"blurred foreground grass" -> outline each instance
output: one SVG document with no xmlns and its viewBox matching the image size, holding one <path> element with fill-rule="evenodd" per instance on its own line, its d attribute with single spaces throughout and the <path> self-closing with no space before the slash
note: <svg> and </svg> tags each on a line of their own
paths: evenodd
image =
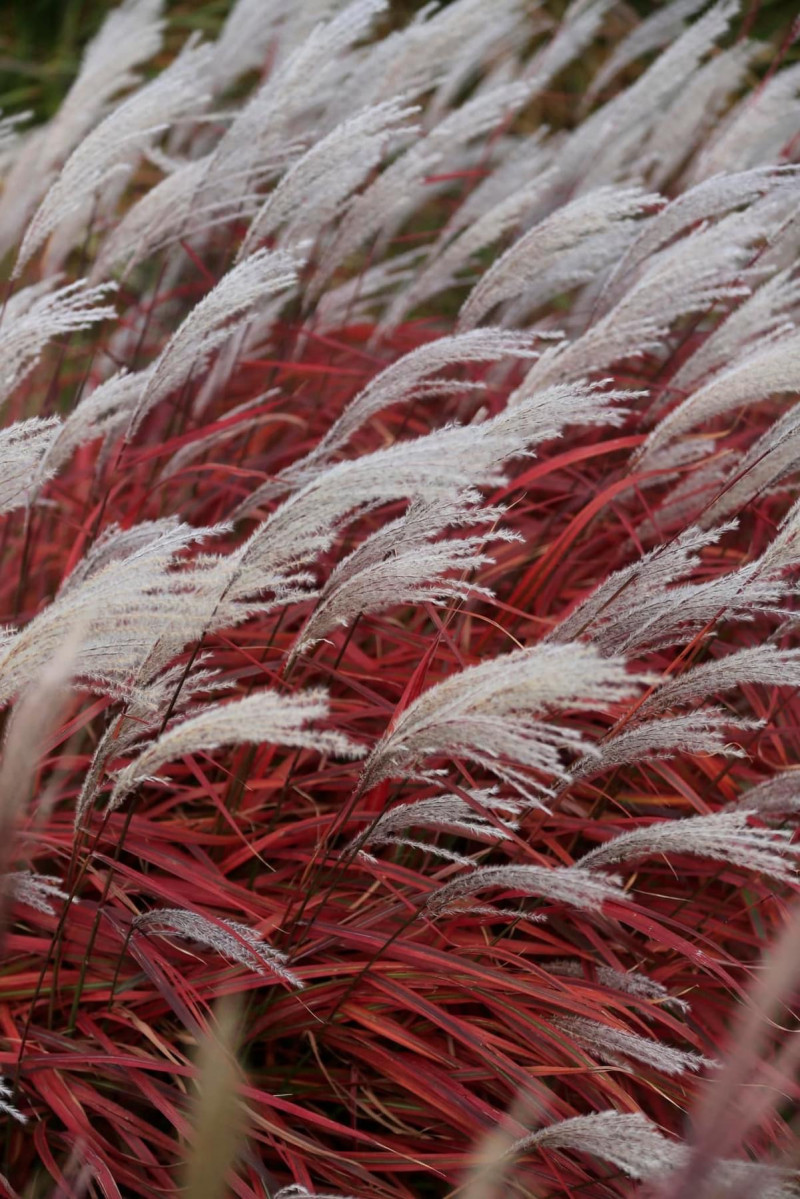
<svg viewBox="0 0 800 1199">
<path fill-rule="evenodd" d="M 117 6 L 118 0 L 5 0 L 0 0 L 0 109 L 6 113 L 31 109 L 40 120 L 52 115 L 77 72 L 83 47 L 99 27 L 108 11 Z M 230 6 L 230 0 L 207 0 L 173 3 L 166 4 L 170 27 L 175 35 L 200 29 L 212 35 L 217 32 Z"/>
</svg>

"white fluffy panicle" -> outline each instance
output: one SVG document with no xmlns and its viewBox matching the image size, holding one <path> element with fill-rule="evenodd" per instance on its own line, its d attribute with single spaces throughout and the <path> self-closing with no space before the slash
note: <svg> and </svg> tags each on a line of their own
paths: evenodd
<svg viewBox="0 0 800 1199">
<path fill-rule="evenodd" d="M 16 423 L 0 431 L 0 513 L 9 511 L 26 503 L 30 497 L 32 480 L 45 478 L 55 470 L 45 471 L 45 464 L 62 427 L 57 417 L 44 419 L 34 418 Z"/>
<path fill-rule="evenodd" d="M 463 328 L 471 328 L 497 305 L 519 295 L 533 276 L 551 266 L 553 261 L 580 242 L 604 232 L 616 224 L 630 222 L 658 203 L 660 198 L 635 188 L 623 189 L 604 188 L 580 197 L 562 208 L 532 229 L 492 265 L 472 291 L 460 314 L 460 323 Z"/>
<path fill-rule="evenodd" d="M 24 380 L 36 365 L 47 343 L 57 337 L 80 331 L 116 316 L 115 307 L 99 303 L 116 289 L 108 284 L 90 288 L 83 279 L 52 291 L 50 282 L 33 285 L 18 292 L 7 305 L 0 329 L 0 402 L 5 401 Z"/>
<path fill-rule="evenodd" d="M 226 274 L 220 281 L 192 310 L 179 328 L 167 343 L 144 383 L 141 396 L 131 415 L 128 433 L 132 434 L 149 409 L 188 381 L 194 373 L 202 369 L 213 352 L 236 331 L 237 326 L 248 319 L 267 298 L 291 287 L 296 281 L 297 259 L 288 253 L 262 250 L 245 259 Z"/>
<path fill-rule="evenodd" d="M 6 630 L 0 645 L 0 702 L 6 703 L 41 672 L 68 635 L 75 634 L 79 643 L 74 666 L 74 676 L 114 696 L 129 695 L 137 673 L 159 640 L 173 656 L 186 644 L 202 634 L 208 614 L 208 603 L 203 594 L 203 576 L 179 569 L 180 555 L 193 543 L 219 530 L 191 528 L 176 522 L 150 530 L 144 545 L 127 546 L 122 555 L 95 558 L 81 579 L 71 586 L 69 578 L 57 597 L 17 631 Z"/>
<path fill-rule="evenodd" d="M 472 574 L 492 559 L 482 550 L 491 538 L 510 537 L 502 530 L 489 530 L 482 535 L 434 540 L 445 528 L 463 525 L 493 524 L 502 518 L 502 510 L 475 509 L 461 499 L 453 502 L 415 503 L 403 517 L 387 524 L 366 539 L 348 556 L 338 563 L 321 592 L 310 618 L 304 627 L 293 650 L 294 654 L 304 651 L 338 626 L 345 625 L 363 612 L 379 612 L 403 603 L 429 602 L 439 604 L 478 595 L 490 596 L 491 592 L 472 581 Z"/>
<path fill-rule="evenodd" d="M 744 749 L 730 738 L 738 734 L 746 739 L 748 732 L 761 727 L 760 722 L 736 717 L 722 709 L 713 707 L 704 707 L 698 710 L 674 716 L 640 722 L 607 738 L 576 764 L 570 774 L 570 781 L 595 776 L 617 767 L 637 762 L 674 757 L 682 754 L 691 755 L 724 754 L 735 757 L 746 756 Z"/>
<path fill-rule="evenodd" d="M 32 871 L 21 871 L 8 874 L 2 881 L 4 886 L 8 888 L 16 902 L 50 916 L 56 916 L 55 901 L 67 901 L 70 897 L 63 889 L 61 879 L 54 876 L 37 874 Z"/>
<path fill-rule="evenodd" d="M 495 362 L 507 357 L 525 359 L 539 356 L 530 335 L 487 328 L 483 328 L 465 334 L 439 338 L 410 352 L 381 372 L 358 394 L 306 458 L 279 476 L 279 481 L 295 486 L 314 477 L 369 419 L 388 406 L 402 401 L 407 404 L 420 399 L 441 399 L 466 388 L 462 380 L 436 377 L 440 372 L 471 363 Z"/>
<path fill-rule="evenodd" d="M 13 1094 L 12 1086 L 0 1075 L 0 1114 L 6 1115 L 24 1125 L 27 1121 L 28 1117 L 21 1112 L 11 1101 Z"/>
<path fill-rule="evenodd" d="M 592 1115 L 573 1117 L 547 1126 L 515 1142 L 508 1151 L 517 1154 L 539 1150 L 565 1150 L 592 1155 L 615 1166 L 634 1180 L 661 1179 L 676 1171 L 688 1161 L 689 1151 L 685 1145 L 668 1138 L 643 1114 L 606 1111 Z M 794 1192 L 791 1182 L 780 1178 L 780 1173 L 748 1161 L 725 1160 L 714 1164 L 713 1180 L 725 1193 L 758 1195 L 760 1199 L 789 1199 Z"/>
<path fill-rule="evenodd" d="M 409 837 L 406 830 L 413 828 L 422 828 L 437 832 L 454 833 L 470 839 L 489 843 L 508 839 L 510 832 L 518 827 L 517 817 L 522 808 L 518 802 L 498 796 L 496 787 L 471 793 L 467 800 L 453 795 L 439 796 L 398 805 L 384 812 L 370 828 L 353 842 L 355 847 L 398 845 L 420 848 L 448 860 L 468 866 L 469 860 L 462 855 L 433 842 L 422 844 Z"/>
<path fill-rule="evenodd" d="M 705 662 L 672 679 L 668 679 L 645 701 L 642 710 L 650 714 L 663 711 L 671 707 L 693 702 L 747 684 L 794 687 L 800 686 L 800 649 L 782 649 L 774 645 L 764 644 L 745 649 L 718 659 Z"/>
<path fill-rule="evenodd" d="M 792 844 L 792 829 L 759 828 L 749 822 L 753 812 L 746 809 L 656 824 L 618 835 L 582 857 L 578 865 L 584 868 L 606 867 L 655 855 L 674 854 L 708 858 L 739 865 L 748 870 L 764 873 L 781 881 L 790 881 L 794 876 L 796 855 L 800 852 L 800 847 Z"/>
<path fill-rule="evenodd" d="M 361 748 L 338 733 L 305 728 L 311 722 L 328 716 L 327 696 L 322 692 L 311 692 L 291 697 L 283 697 L 273 692 L 263 691 L 246 698 L 212 706 L 176 724 L 154 741 L 118 775 L 109 802 L 110 809 L 117 807 L 131 791 L 146 781 L 152 781 L 155 771 L 171 760 L 201 751 L 206 752 L 225 746 L 271 741 L 296 747 L 308 747 L 319 752 L 354 757 L 361 756 Z"/>
<path fill-rule="evenodd" d="M 85 48 L 78 74 L 57 112 L 49 124 L 28 134 L 11 167 L 0 202 L 0 246 L 4 254 L 18 238 L 27 219 L 51 183 L 58 168 L 100 120 L 107 115 L 107 109 L 115 97 L 139 82 L 141 75 L 135 69 L 152 57 L 161 47 L 164 23 L 161 18 L 164 0 L 125 0 L 108 14 L 100 30 Z"/>
<path fill-rule="evenodd" d="M 583 979 L 591 986 L 600 985 L 623 993 L 634 999 L 657 1003 L 683 1011 L 688 1011 L 690 1006 L 686 1001 L 671 995 L 664 985 L 636 971 L 622 972 L 607 966 L 599 965 L 587 971 L 586 964 L 578 960 L 567 959 L 554 961 L 548 964 L 549 972 L 575 979 Z"/>
<path fill-rule="evenodd" d="M 602 1061 L 618 1064 L 621 1059 L 629 1058 L 654 1068 L 667 1075 L 678 1075 L 688 1071 L 696 1071 L 713 1064 L 696 1053 L 666 1045 L 657 1040 L 581 1017 L 568 1017 L 558 1020 L 558 1026 L 569 1032 L 583 1045 Z"/>
<path fill-rule="evenodd" d="M 239 257 L 244 256 L 261 242 L 281 229 L 281 241 L 288 245 L 313 235 L 316 230 L 324 229 L 345 209 L 350 196 L 378 164 L 393 140 L 414 131 L 408 120 L 419 110 L 396 101 L 388 101 L 364 110 L 340 124 L 291 166 L 253 218 L 239 252 Z"/>
<path fill-rule="evenodd" d="M 582 750 L 589 743 L 573 729 L 559 726 L 552 718 L 560 709 L 602 710 L 634 696 L 643 680 L 629 673 L 623 660 L 605 660 L 589 647 L 573 643 L 565 646 L 533 646 L 469 668 L 431 687 L 405 709 L 367 760 L 361 784 L 363 788 L 418 767 L 428 758 L 441 755 L 462 756 L 481 765 L 537 805 L 548 781 L 565 775 L 565 754 Z"/>
<path fill-rule="evenodd" d="M 500 890 L 588 910 L 599 911 L 603 903 L 609 900 L 624 902 L 626 897 L 614 876 L 601 878 L 589 871 L 576 867 L 509 866 L 481 867 L 442 886 L 429 895 L 426 902 L 426 910 L 433 915 L 469 910 L 469 899 L 477 893 L 487 890 Z"/>
<path fill-rule="evenodd" d="M 238 922 L 222 919 L 215 919 L 182 909 L 157 909 L 138 916 L 134 922 L 135 930 L 167 934 L 211 948 L 224 957 L 261 974 L 274 974 L 298 989 L 304 985 L 286 966 L 286 956 L 264 942 L 260 933 Z"/>
<path fill-rule="evenodd" d="M 748 788 L 741 796 L 737 806 L 741 810 L 757 813 L 763 817 L 770 815 L 782 816 L 795 813 L 800 807 L 800 781 L 799 772 L 790 768 L 773 776 L 756 786 Z"/>
<path fill-rule="evenodd" d="M 140 158 L 171 125 L 190 114 L 200 112 L 209 98 L 204 86 L 204 76 L 211 56 L 207 46 L 188 46 L 173 63 L 150 83 L 136 91 L 78 143 L 55 179 L 27 227 L 18 254 L 15 273 L 19 273 L 52 233 L 67 219 L 75 228 L 75 240 L 86 234 L 86 224 L 92 222 L 92 204 L 106 199 L 109 187 L 116 191 L 128 177 Z"/>
</svg>

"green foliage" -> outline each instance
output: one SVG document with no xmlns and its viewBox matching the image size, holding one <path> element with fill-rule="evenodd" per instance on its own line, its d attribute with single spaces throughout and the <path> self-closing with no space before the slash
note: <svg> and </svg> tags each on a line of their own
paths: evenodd
<svg viewBox="0 0 800 1199">
<path fill-rule="evenodd" d="M 5 24 L 0 24 L 0 110 L 6 113 L 31 110 L 40 121 L 52 116 L 77 71 L 83 47 L 100 26 L 105 15 L 115 6 L 115 0 L 19 0 L 5 13 Z M 210 37 L 216 36 L 231 5 L 229 0 L 165 0 L 171 36 L 177 45 L 187 31 L 198 30 Z M 746 20 L 752 23 L 750 35 L 767 39 L 780 38 L 786 35 L 798 13 L 797 0 L 751 0 Z M 392 0 L 393 15 L 399 23 L 423 6 L 424 0 Z M 660 0 L 632 0 L 628 7 L 642 17 L 661 8 Z M 552 1 L 545 6 L 559 12 L 566 6 L 563 0 Z"/>
</svg>

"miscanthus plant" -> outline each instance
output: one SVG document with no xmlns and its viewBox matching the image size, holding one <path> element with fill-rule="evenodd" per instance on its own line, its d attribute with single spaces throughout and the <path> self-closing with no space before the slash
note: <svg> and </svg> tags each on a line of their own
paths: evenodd
<svg viewBox="0 0 800 1199">
<path fill-rule="evenodd" d="M 232 1194 L 409 1199 L 463 1195 L 746 1197 L 795 1195 L 795 948 L 780 958 L 772 995 L 789 1005 L 736 1039 L 731 1024 L 762 960 L 785 924 L 797 883 L 800 477 L 800 75 L 791 32 L 774 44 L 749 40 L 752 14 L 731 1 L 673 0 L 642 21 L 614 0 L 576 0 L 564 10 L 515 0 L 457 0 L 398 21 L 387 0 L 236 0 L 217 39 L 168 40 L 159 0 L 124 0 L 90 44 L 60 112 L 38 127 L 8 115 L 0 128 L 0 241 L 6 282 L 0 313 L 0 705 L 0 938 L 2 1185 L 10 1195 L 177 1195 L 192 1148 L 189 1080 L 220 996 L 240 997 L 240 1070 L 225 1093 L 243 1131 L 225 1183 Z M 504 1141 L 490 1172 L 470 1172 L 476 1146 Z"/>
</svg>

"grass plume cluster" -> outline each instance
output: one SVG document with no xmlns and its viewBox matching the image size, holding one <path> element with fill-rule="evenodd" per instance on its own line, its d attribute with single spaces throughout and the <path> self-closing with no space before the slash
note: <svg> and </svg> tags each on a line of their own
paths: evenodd
<svg viewBox="0 0 800 1199">
<path fill-rule="evenodd" d="M 732 1 L 672 0 L 641 21 L 614 0 L 575 0 L 564 10 L 511 0 L 455 0 L 398 23 L 385 0 L 236 0 L 216 41 L 195 36 L 166 54 L 161 0 L 123 0 L 90 44 L 62 107 L 43 125 L 6 117 L 0 127 L 0 240 L 7 280 L 0 316 L 0 613 L 0 854 L 0 1094 L 8 1194 L 143 1197 L 229 1191 L 242 1199 L 633 1196 L 786 1199 L 797 1193 L 795 818 L 800 809 L 797 604 L 800 557 L 800 331 L 800 74 L 790 29 L 779 44 L 752 40 L 753 14 Z M 572 94 L 563 83 L 580 60 L 599 63 L 592 85 Z"/>
</svg>

